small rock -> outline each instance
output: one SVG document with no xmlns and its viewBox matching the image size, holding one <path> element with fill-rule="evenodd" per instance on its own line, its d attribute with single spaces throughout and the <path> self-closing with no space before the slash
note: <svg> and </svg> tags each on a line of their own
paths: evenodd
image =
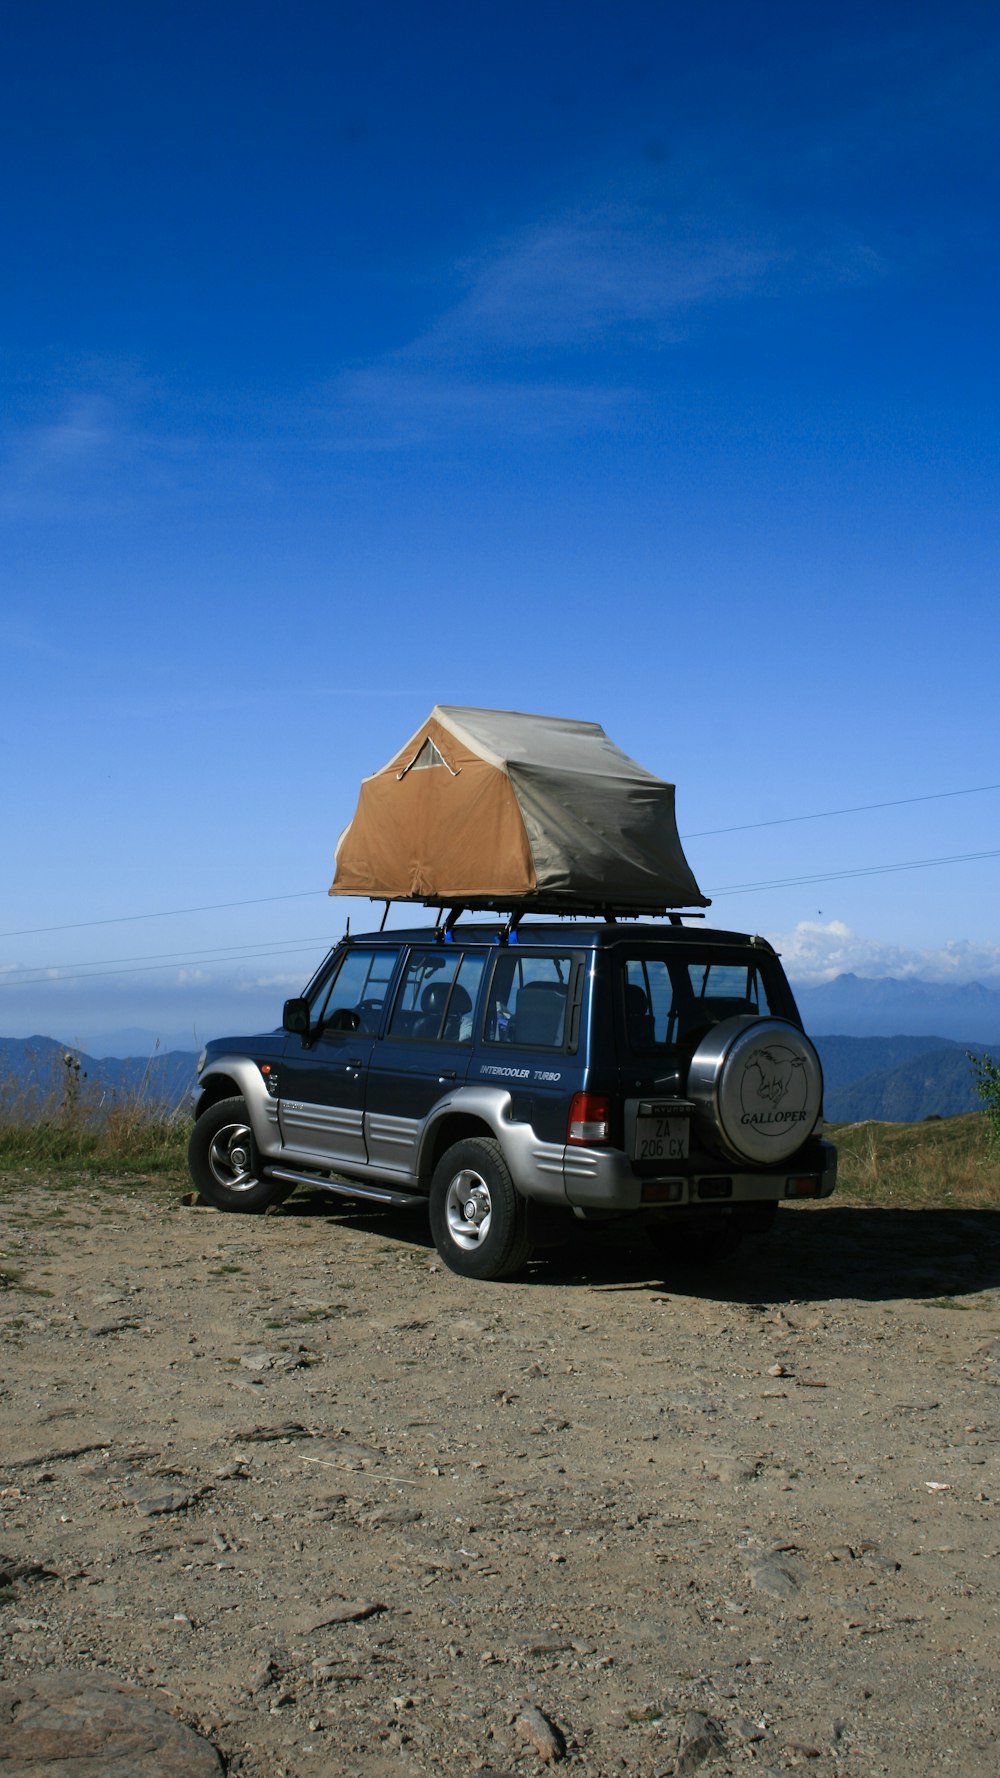
<svg viewBox="0 0 1000 1778">
<path fill-rule="evenodd" d="M 515 1722 L 515 1732 L 521 1740 L 526 1741 L 534 1750 L 544 1764 L 552 1763 L 563 1758 L 566 1751 L 565 1739 L 562 1733 L 538 1707 L 529 1704 L 522 1707 Z"/>
<path fill-rule="evenodd" d="M 424 1515 L 419 1509 L 402 1506 L 382 1506 L 359 1516 L 356 1522 L 363 1527 L 403 1526 L 418 1523 Z"/>
<path fill-rule="evenodd" d="M 781 1600 L 791 1597 L 800 1590 L 801 1580 L 797 1567 L 787 1560 L 771 1555 L 755 1561 L 751 1566 L 750 1572 L 753 1585 L 767 1596 Z"/>
<path fill-rule="evenodd" d="M 265 1689 L 272 1681 L 276 1674 L 276 1668 L 271 1656 L 267 1654 L 262 1656 L 259 1664 L 252 1672 L 247 1683 L 247 1690 L 254 1696 Z"/>
<path fill-rule="evenodd" d="M 0 1687 L 0 1720 L 4 1725 L 4 1739 L 0 1751 L 0 1771 L 8 1778 L 27 1778 L 44 1772 L 46 1778 L 72 1778 L 73 1774 L 127 1770 L 131 1778 L 221 1778 L 222 1767 L 217 1754 L 207 1741 L 131 1687 L 76 1672 L 37 1675 Z"/>
<path fill-rule="evenodd" d="M 277 1355 L 269 1352 L 259 1350 L 244 1354 L 239 1361 L 240 1367 L 252 1373 L 262 1372 L 273 1368 L 277 1360 Z"/>
<path fill-rule="evenodd" d="M 186 1510 L 199 1498 L 199 1491 L 189 1492 L 178 1489 L 167 1489 L 157 1492 L 142 1490 L 127 1490 L 123 1498 L 144 1516 L 156 1516 L 170 1514 Z"/>
<path fill-rule="evenodd" d="M 756 1743 L 766 1739 L 766 1728 L 762 1723 L 758 1723 L 745 1716 L 741 1716 L 736 1718 L 733 1724 L 734 1731 L 742 1741 L 749 1743 Z"/>
<path fill-rule="evenodd" d="M 370 1601 L 357 1601 L 353 1602 L 337 1601 L 322 1607 L 302 1624 L 302 1633 L 307 1634 L 331 1625 L 363 1621 L 386 1610 L 386 1606 L 382 1603 Z"/>
<path fill-rule="evenodd" d="M 679 1750 L 674 1769 L 676 1778 L 686 1778 L 707 1760 L 716 1756 L 724 1749 L 724 1738 L 717 1722 L 700 1712 L 692 1710 L 687 1712 L 684 1721 Z"/>
</svg>

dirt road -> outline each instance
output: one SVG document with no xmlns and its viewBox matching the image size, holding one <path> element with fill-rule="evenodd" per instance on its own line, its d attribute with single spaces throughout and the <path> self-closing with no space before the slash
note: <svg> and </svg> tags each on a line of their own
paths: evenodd
<svg viewBox="0 0 1000 1778">
<path fill-rule="evenodd" d="M 1000 1769 L 997 1454 L 1000 1365 L 1000 1219 L 991 1213 L 862 1211 L 839 1204 L 782 1212 L 776 1234 L 709 1277 L 669 1275 L 628 1231 L 582 1231 L 570 1251 L 517 1284 L 473 1285 L 441 1268 L 420 1219 L 362 1214 L 308 1199 L 261 1220 L 179 1207 L 180 1192 L 81 1185 L 77 1192 L 8 1179 L 3 1188 L 2 1377 L 0 1395 L 0 1679 L 73 1668 L 130 1681 L 206 1735 L 245 1778 L 448 1778 L 540 1772 L 545 1762 L 595 1777 L 809 1771 L 852 1778 L 991 1777 Z"/>
</svg>

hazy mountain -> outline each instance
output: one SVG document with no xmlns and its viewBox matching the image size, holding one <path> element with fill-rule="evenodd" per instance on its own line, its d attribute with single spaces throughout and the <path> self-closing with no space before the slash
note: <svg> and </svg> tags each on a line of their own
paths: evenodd
<svg viewBox="0 0 1000 1778">
<path fill-rule="evenodd" d="M 936 1037 L 858 1038 L 833 1035 L 813 1037 L 824 1069 L 824 1113 L 831 1122 L 854 1122 L 867 1120 L 916 1121 L 932 1116 L 951 1116 L 983 1107 L 975 1089 L 966 1049 L 982 1054 L 982 1045 L 965 1045 Z"/>
<path fill-rule="evenodd" d="M 81 1039 L 90 1055 L 99 1058 L 109 1057 L 126 1058 L 150 1057 L 154 1055 L 181 1052 L 197 1054 L 203 1042 L 190 1032 L 172 1032 L 156 1033 L 140 1027 L 126 1027 L 100 1034 L 84 1035 Z"/>
<path fill-rule="evenodd" d="M 966 1053 L 968 1048 L 980 1054 L 984 1044 L 935 1034 L 872 1036 L 825 1032 L 806 996 L 824 990 L 802 990 L 796 995 L 824 1066 L 825 1114 L 831 1122 L 852 1122 L 872 1119 L 913 1122 L 934 1115 L 948 1116 L 980 1108 Z M 125 1058 L 84 1052 L 52 1038 L 37 1036 L 26 1039 L 0 1038 L 0 1090 L 61 1101 L 69 1077 L 62 1057 L 69 1051 L 80 1060 L 80 1083 L 88 1093 L 128 1100 L 140 1094 L 152 1103 L 174 1107 L 186 1103 L 195 1080 L 194 1053 L 184 1049 L 148 1054 L 153 1045 L 147 1041 L 145 1051 Z M 866 989 L 885 985 L 843 976 L 829 986 L 851 996 L 853 982 Z M 149 1039 L 149 1033 L 139 1030 L 109 1034 L 108 1040 Z M 910 987 L 910 983 L 888 983 L 889 987 Z M 993 992 L 980 988 L 980 996 Z"/>
<path fill-rule="evenodd" d="M 805 1027 L 812 1034 L 838 1033 L 859 1036 L 922 1036 L 928 1032 L 961 1043 L 976 1042 L 1000 1048 L 1000 991 L 977 983 L 945 984 L 907 978 L 868 979 L 845 973 L 828 983 L 812 987 L 792 985 Z"/>
<path fill-rule="evenodd" d="M 193 1055 L 183 1052 L 170 1052 L 153 1057 L 97 1058 L 42 1035 L 25 1039 L 0 1038 L 0 1090 L 38 1103 L 47 1099 L 60 1103 L 72 1078 L 82 1096 L 130 1100 L 138 1096 L 152 1104 L 174 1108 L 186 1102 L 196 1078 Z M 69 1053 L 80 1063 L 80 1070 L 68 1069 L 63 1059 Z"/>
</svg>

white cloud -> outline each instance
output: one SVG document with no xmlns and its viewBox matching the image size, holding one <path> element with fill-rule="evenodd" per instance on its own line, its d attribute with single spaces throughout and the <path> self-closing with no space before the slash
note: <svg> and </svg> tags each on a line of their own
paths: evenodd
<svg viewBox="0 0 1000 1778">
<path fill-rule="evenodd" d="M 419 342 L 418 350 L 436 357 L 477 349 L 486 352 L 586 345 L 620 332 L 654 342 L 676 338 L 681 317 L 696 305 L 742 294 L 758 285 L 786 256 L 771 243 L 722 228 L 704 232 L 650 204 L 611 202 L 567 212 L 523 229 L 465 268 L 469 283 L 467 291 Z"/>
<path fill-rule="evenodd" d="M 446 436 L 546 436 L 560 432 L 611 428 L 619 424 L 624 409 L 639 399 L 639 392 L 626 386 L 609 388 L 566 381 L 486 380 L 450 369 L 413 369 L 404 357 L 346 375 L 337 384 L 336 400 L 345 429 L 335 443 L 338 449 L 378 451 L 421 446 Z"/>
<path fill-rule="evenodd" d="M 894 977 L 953 983 L 1000 982 L 1000 944 L 962 940 L 950 941 L 939 949 L 915 949 L 856 934 L 839 920 L 825 924 L 804 921 L 788 933 L 774 933 L 767 935 L 782 957 L 786 971 L 792 980 L 803 985 L 816 985 L 847 972 L 870 978 Z"/>
</svg>

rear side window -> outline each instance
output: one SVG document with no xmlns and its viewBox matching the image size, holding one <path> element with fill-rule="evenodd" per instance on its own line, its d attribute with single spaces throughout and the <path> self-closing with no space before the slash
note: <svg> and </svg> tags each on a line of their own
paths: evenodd
<svg viewBox="0 0 1000 1778">
<path fill-rule="evenodd" d="M 486 960 L 485 953 L 465 953 L 437 946 L 433 949 L 414 951 L 408 960 L 396 999 L 389 1031 L 390 1036 L 435 1042 L 472 1043 L 474 1010 Z"/>
<path fill-rule="evenodd" d="M 489 990 L 485 1040 L 489 1043 L 548 1049 L 564 1049 L 569 1037 L 574 957 L 567 953 L 546 955 L 524 954 L 511 948 L 498 957 Z"/>
<path fill-rule="evenodd" d="M 675 1043 L 737 1014 L 771 1015 L 772 1009 L 764 979 L 757 964 L 703 959 L 666 959 L 650 956 L 627 959 L 622 967 L 625 1026 L 630 1048 L 639 1052 Z"/>
</svg>

